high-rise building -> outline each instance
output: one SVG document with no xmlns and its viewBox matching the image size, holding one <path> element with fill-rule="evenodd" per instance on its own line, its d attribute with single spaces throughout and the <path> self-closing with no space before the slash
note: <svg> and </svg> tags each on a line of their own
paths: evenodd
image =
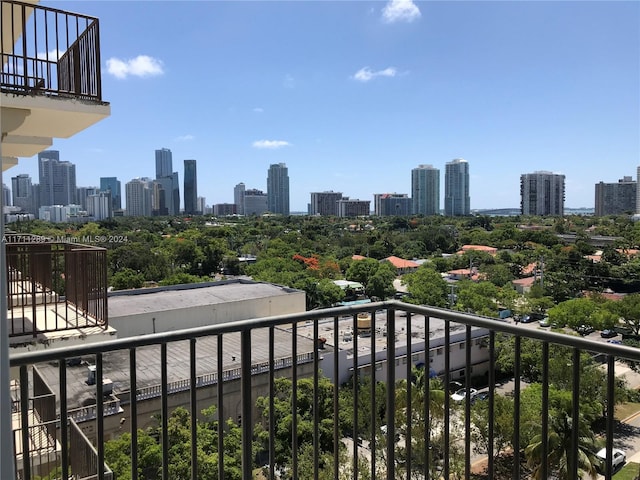
<svg viewBox="0 0 640 480">
<path fill-rule="evenodd" d="M 197 200 L 197 179 L 196 160 L 184 160 L 184 213 L 188 215 L 201 214 L 204 212 L 198 209 Z"/>
<path fill-rule="evenodd" d="M 156 178 L 171 176 L 173 172 L 172 165 L 172 154 L 171 149 L 163 148 L 155 151 Z"/>
<path fill-rule="evenodd" d="M 430 165 L 420 165 L 416 168 L 412 169 L 411 176 L 412 213 L 418 215 L 440 215 L 440 170 Z"/>
<path fill-rule="evenodd" d="M 86 211 L 96 221 L 104 220 L 113 216 L 112 199 L 111 192 L 109 191 L 104 192 L 100 191 L 87 197 L 87 202 Z"/>
<path fill-rule="evenodd" d="M 262 215 L 268 211 L 268 195 L 262 191 L 257 189 L 249 189 L 244 192 L 244 215 L 248 216 L 255 215 Z"/>
<path fill-rule="evenodd" d="M 36 201 L 34 189 L 30 175 L 26 174 L 20 174 L 15 177 L 12 177 L 12 189 L 13 205 L 21 208 L 22 211 L 28 213 L 35 214 L 37 210 L 36 206 L 37 202 Z"/>
<path fill-rule="evenodd" d="M 637 198 L 637 182 L 633 181 L 631 176 L 626 176 L 615 183 L 608 183 L 600 182 L 595 185 L 595 215 L 600 216 L 629 213 L 631 214 L 635 213 Z"/>
<path fill-rule="evenodd" d="M 206 198 L 201 196 L 200 196 L 198 197 L 197 198 L 197 210 L 198 212 L 202 212 L 202 214 L 206 214 L 208 213 L 206 207 Z"/>
<path fill-rule="evenodd" d="M 524 215 L 556 215 L 560 216 L 564 215 L 565 185 L 565 176 L 562 174 L 557 174 L 547 171 L 537 171 L 533 173 L 521 175 L 521 213 Z"/>
<path fill-rule="evenodd" d="M 351 199 L 344 197 L 338 201 L 338 217 L 345 217 L 370 216 L 370 204 L 371 202 L 367 200 Z"/>
<path fill-rule="evenodd" d="M 214 204 L 214 215 L 219 216 L 227 216 L 236 214 L 236 205 L 229 203 L 224 203 L 220 204 Z"/>
<path fill-rule="evenodd" d="M 407 194 L 387 193 L 382 194 L 374 194 L 374 214 L 380 216 L 407 216 L 411 215 L 412 209 L 412 200 Z"/>
<path fill-rule="evenodd" d="M 125 184 L 126 206 L 126 212 L 127 216 L 151 216 L 152 212 L 152 185 L 153 181 L 151 179 L 142 177 L 144 178 L 136 178 Z"/>
<path fill-rule="evenodd" d="M 3 184 L 3 204 L 2 204 L 4 207 L 13 205 L 12 204 L 12 200 L 11 191 L 9 187 L 5 184 Z"/>
<path fill-rule="evenodd" d="M 78 187 L 76 196 L 77 200 L 77 204 L 81 206 L 83 211 L 87 211 L 87 199 L 90 195 L 94 195 L 99 192 L 99 187 Z"/>
<path fill-rule="evenodd" d="M 267 183 L 268 211 L 275 214 L 289 215 L 290 211 L 289 200 L 289 181 L 288 170 L 285 163 L 271 164 L 268 172 Z"/>
<path fill-rule="evenodd" d="M 324 191 L 326 192 L 311 192 L 311 199 L 308 211 L 309 215 L 332 216 L 338 216 L 338 201 L 343 198 L 342 192 Z"/>
<path fill-rule="evenodd" d="M 463 159 L 459 158 L 445 164 L 445 189 L 444 208 L 446 216 L 465 216 L 470 214 L 469 174 L 469 169 L 468 162 Z"/>
<path fill-rule="evenodd" d="M 245 215 L 244 208 L 244 204 L 245 184 L 241 182 L 234 187 L 234 202 L 236 206 L 236 213 L 239 215 Z"/>
<path fill-rule="evenodd" d="M 38 153 L 39 168 L 40 206 L 53 205 L 63 205 L 76 204 L 76 176 L 75 165 L 69 162 L 64 162 L 59 160 L 59 151 L 50 150 Z"/>
<path fill-rule="evenodd" d="M 640 215 L 640 188 L 637 188 L 636 191 L 637 196 L 636 199 L 636 213 Z M 637 178 L 637 183 L 640 183 L 640 166 L 638 166 L 637 169 L 637 175 L 636 180 Z"/>
<path fill-rule="evenodd" d="M 115 177 L 100 177 L 100 192 L 110 192 L 111 196 L 111 202 L 112 210 L 119 210 L 122 208 L 121 199 L 121 182 Z"/>
<path fill-rule="evenodd" d="M 166 215 L 178 215 L 180 212 L 180 200 L 179 179 L 178 172 L 172 172 L 172 151 L 166 148 L 155 151 L 156 171 L 156 180 L 161 180 L 164 193 L 164 203 L 162 207 L 162 212 L 166 206 L 167 211 Z M 169 179 L 168 182 L 163 179 Z"/>
</svg>

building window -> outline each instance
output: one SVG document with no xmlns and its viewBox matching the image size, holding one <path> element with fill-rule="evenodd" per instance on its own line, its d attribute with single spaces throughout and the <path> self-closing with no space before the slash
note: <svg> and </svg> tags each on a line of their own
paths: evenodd
<svg viewBox="0 0 640 480">
<path fill-rule="evenodd" d="M 413 354 L 412 356 L 412 360 L 414 361 L 418 361 L 420 357 L 419 354 Z"/>
<path fill-rule="evenodd" d="M 400 364 L 400 360 L 398 359 L 396 359 L 396 366 L 399 366 Z"/>
<path fill-rule="evenodd" d="M 477 338 L 475 341 L 475 345 L 477 346 L 482 345 L 483 341 L 481 338 Z"/>
<path fill-rule="evenodd" d="M 443 348 L 438 348 L 437 351 L 437 355 L 442 355 L 443 353 Z"/>
<path fill-rule="evenodd" d="M 382 369 L 382 365 L 380 364 L 378 365 L 376 365 L 375 370 L 377 371 L 381 371 Z"/>
<path fill-rule="evenodd" d="M 463 342 L 459 344 L 459 348 L 462 349 L 466 348 L 465 347 L 465 343 Z"/>
<path fill-rule="evenodd" d="M 402 359 L 402 363 L 404 366 L 407 362 L 407 357 L 403 357 Z"/>
</svg>

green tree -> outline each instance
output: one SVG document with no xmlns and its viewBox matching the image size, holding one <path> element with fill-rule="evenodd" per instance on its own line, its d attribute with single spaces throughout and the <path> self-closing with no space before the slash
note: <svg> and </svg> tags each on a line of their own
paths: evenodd
<svg viewBox="0 0 640 480">
<path fill-rule="evenodd" d="M 424 264 L 411 274 L 404 275 L 402 280 L 407 286 L 407 291 L 411 294 L 410 301 L 413 303 L 441 307 L 447 306 L 449 290 L 448 285 L 438 272 L 428 266 L 428 265 Z"/>
<path fill-rule="evenodd" d="M 640 334 L 640 293 L 634 293 L 625 296 L 618 304 L 617 309 L 624 322 L 633 332 L 636 336 Z"/>
<path fill-rule="evenodd" d="M 115 273 L 111 278 L 111 286 L 116 290 L 130 289 L 137 288 L 141 288 L 144 283 L 144 276 L 140 273 L 133 270 L 129 268 L 125 268 Z"/>
</svg>

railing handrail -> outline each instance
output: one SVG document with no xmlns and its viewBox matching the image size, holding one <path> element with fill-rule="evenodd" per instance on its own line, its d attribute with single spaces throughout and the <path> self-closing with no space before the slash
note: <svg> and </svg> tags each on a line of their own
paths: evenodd
<svg viewBox="0 0 640 480">
<path fill-rule="evenodd" d="M 75 16 L 89 20 L 98 20 L 98 17 L 93 16 L 75 12 L 73 12 L 43 5 L 24 2 L 19 0 L 2 0 L 2 4 L 3 3 L 21 6 L 28 8 L 32 8 L 35 10 L 41 10 L 53 12 L 58 13 L 62 13 L 70 15 Z"/>
<path fill-rule="evenodd" d="M 427 316 L 474 327 L 485 328 L 493 331 L 580 349 L 586 351 L 611 355 L 633 361 L 640 361 L 640 349 L 626 346 L 606 343 L 572 335 L 524 327 L 489 318 L 461 312 L 433 307 L 415 305 L 393 300 L 357 306 L 339 307 L 283 315 L 242 320 L 213 325 L 145 335 L 139 337 L 119 339 L 85 345 L 74 346 L 63 349 L 52 349 L 29 352 L 17 353 L 10 356 L 10 363 L 12 367 L 119 350 L 169 343 L 234 332 L 246 332 L 261 328 L 273 327 L 311 320 L 338 317 L 345 315 L 355 315 L 360 312 L 374 312 L 379 309 L 401 310 L 415 314 Z"/>
</svg>

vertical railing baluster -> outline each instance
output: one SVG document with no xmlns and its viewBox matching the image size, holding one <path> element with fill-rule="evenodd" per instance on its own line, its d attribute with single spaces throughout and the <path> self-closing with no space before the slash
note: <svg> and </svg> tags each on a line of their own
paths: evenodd
<svg viewBox="0 0 640 480">
<path fill-rule="evenodd" d="M 190 403 L 191 417 L 190 421 L 191 431 L 191 440 L 190 444 L 191 450 L 191 480 L 198 480 L 198 451 L 197 418 L 197 391 L 196 358 L 196 338 L 191 338 L 189 342 L 190 362 Z"/>
<path fill-rule="evenodd" d="M 60 414 L 61 453 L 61 474 L 62 478 L 69 478 L 69 447 L 68 419 L 67 398 L 67 380 L 66 361 L 62 359 L 59 363 Z"/>
<path fill-rule="evenodd" d="M 294 479 L 298 477 L 298 401 L 297 397 L 298 393 L 297 351 L 297 322 L 294 321 L 292 325 L 292 364 L 291 368 L 292 376 L 292 400 L 291 404 L 292 408 L 292 475 Z"/>
<path fill-rule="evenodd" d="M 223 390 L 224 383 L 223 374 L 224 370 L 223 355 L 223 336 L 219 333 L 216 338 L 217 340 L 217 381 L 216 385 L 217 389 L 217 407 L 218 429 L 217 427 L 218 440 L 217 444 L 218 450 L 218 478 L 223 480 L 224 476 L 224 413 Z"/>
<path fill-rule="evenodd" d="M 251 368 L 252 359 L 251 352 L 251 330 L 245 329 L 241 331 L 241 367 L 242 371 L 241 382 L 241 390 L 242 402 L 241 406 L 242 412 L 242 476 L 243 480 L 252 480 L 253 476 L 253 466 L 252 443 L 253 438 L 252 413 L 252 391 L 251 387 L 252 383 Z M 295 367 L 296 361 L 294 356 L 293 362 Z M 295 326 L 294 328 L 294 337 L 295 335 Z"/>
<path fill-rule="evenodd" d="M 130 397 L 130 420 L 131 424 L 130 428 L 131 440 L 131 479 L 138 479 L 138 453 L 137 400 L 137 376 L 136 353 L 136 347 L 129 348 L 129 355 Z"/>
<path fill-rule="evenodd" d="M 572 419 L 571 442 L 572 456 L 573 460 L 571 464 L 571 469 L 569 473 L 571 478 L 578 478 L 578 466 L 579 438 L 580 416 L 579 407 L 580 391 L 580 349 L 576 348 L 573 348 L 573 366 L 572 370 L 573 374 L 572 384 L 573 382 L 572 399 Z"/>
<path fill-rule="evenodd" d="M 27 365 L 22 365 L 19 372 L 20 378 L 20 404 L 21 414 L 22 444 L 23 471 L 25 479 L 31 479 L 31 458 L 30 441 L 29 418 L 29 383 Z"/>
<path fill-rule="evenodd" d="M 169 449 L 168 426 L 168 383 L 167 360 L 167 342 L 161 342 L 161 392 L 162 396 L 161 401 L 161 427 L 162 449 L 162 480 L 169 480 Z"/>
<path fill-rule="evenodd" d="M 359 476 L 359 469 L 358 458 L 359 450 L 358 446 L 359 432 L 358 426 L 359 418 L 358 412 L 359 408 L 359 384 L 358 353 L 358 335 L 357 314 L 352 314 L 352 324 L 353 357 L 352 364 L 353 374 L 352 378 L 353 392 L 353 457 L 353 476 L 354 480 L 358 480 Z"/>
<path fill-rule="evenodd" d="M 425 314 L 425 322 L 424 326 L 425 332 L 425 372 L 423 377 L 424 385 L 421 387 L 424 389 L 423 394 L 423 413 L 424 435 L 423 441 L 424 443 L 423 453 L 424 457 L 423 464 L 423 475 L 424 479 L 430 479 L 429 468 L 431 463 L 430 458 L 430 446 L 431 442 L 430 435 L 430 385 L 431 369 L 430 365 L 431 361 L 430 338 L 429 329 L 430 331 L 430 317 Z M 427 363 L 427 358 L 429 359 Z"/>
<path fill-rule="evenodd" d="M 103 364 L 103 353 L 96 353 L 96 393 L 97 397 L 96 408 L 97 432 L 97 450 L 98 454 L 97 469 L 98 469 L 97 476 L 98 480 L 104 480 L 105 466 L 104 431 L 104 394 L 103 383 L 104 379 Z"/>
<path fill-rule="evenodd" d="M 314 350 L 313 361 L 314 370 L 313 377 L 313 415 L 314 419 L 313 430 L 313 443 L 314 447 L 313 452 L 313 476 L 314 480 L 318 480 L 319 474 L 319 452 L 320 448 L 319 427 L 320 420 L 319 405 L 318 399 L 320 395 L 319 388 L 319 344 L 318 319 L 313 319 L 313 346 Z"/>
<path fill-rule="evenodd" d="M 444 380 L 445 384 L 444 407 L 444 443 L 443 447 L 444 463 L 443 468 L 444 478 L 448 479 L 450 476 L 450 459 L 449 455 L 450 435 L 450 412 L 451 404 L 450 393 L 451 368 L 450 361 L 450 321 L 445 319 L 444 326 L 444 332 L 445 336 L 444 343 L 444 364 L 445 376 Z"/>
<path fill-rule="evenodd" d="M 615 357 L 612 355 L 607 355 L 607 408 L 606 415 L 607 419 L 606 426 L 606 436 L 605 443 L 606 454 L 605 479 L 610 480 L 613 474 L 612 461 L 612 456 L 614 433 L 615 417 L 614 419 L 615 403 L 615 384 L 616 380 L 615 373 Z"/>
<path fill-rule="evenodd" d="M 407 387 L 406 396 L 407 405 L 406 414 L 406 428 L 405 439 L 406 461 L 406 477 L 411 479 L 412 455 L 412 418 L 413 414 L 412 405 L 412 399 L 413 387 L 412 383 L 413 377 L 413 372 L 412 329 L 412 313 L 405 311 L 407 320 L 406 335 L 407 362 L 406 367 L 406 383 Z"/>
<path fill-rule="evenodd" d="M 340 341 L 339 336 L 339 327 L 338 316 L 334 316 L 333 321 L 334 343 L 333 366 L 333 380 L 334 384 L 333 389 L 333 413 L 334 419 L 339 419 L 339 395 L 338 388 L 340 383 L 339 380 L 339 358 L 338 345 Z M 339 460 L 340 433 L 339 428 L 339 421 L 333 421 L 333 472 L 334 480 L 339 480 L 340 467 Z"/>
<path fill-rule="evenodd" d="M 269 329 L 269 480 L 275 480 L 275 430 L 276 426 L 275 415 L 275 374 L 274 370 L 275 356 L 274 352 L 275 346 L 275 330 L 274 326 L 270 326 Z"/>
<path fill-rule="evenodd" d="M 495 390 L 496 386 L 495 369 L 495 331 L 490 329 L 489 336 L 489 376 L 488 380 L 489 384 L 488 427 L 488 450 L 487 454 L 488 458 L 488 478 L 495 478 L 494 451 L 494 441 L 495 409 Z"/>
<path fill-rule="evenodd" d="M 465 402 L 465 419 L 464 423 L 465 437 L 464 443 L 465 453 L 465 479 L 469 480 L 471 473 L 471 408 L 470 381 L 472 377 L 471 354 L 471 326 L 466 324 L 465 349 L 465 385 L 466 389 Z"/>
<path fill-rule="evenodd" d="M 371 363 L 372 367 L 371 376 L 370 394 L 371 398 L 371 410 L 370 414 L 371 428 L 369 450 L 371 453 L 371 463 L 370 467 L 371 473 L 371 478 L 376 478 L 376 457 L 375 453 L 376 449 L 376 436 L 378 429 L 376 398 L 376 331 L 377 319 L 376 310 L 371 313 L 371 335 L 370 339 L 371 359 Z"/>
<path fill-rule="evenodd" d="M 395 361 L 386 361 L 387 370 L 386 374 L 387 378 L 386 392 L 387 408 L 387 461 L 386 476 L 387 480 L 395 480 L 395 412 L 396 408 L 395 401 Z M 396 359 L 395 350 L 396 333 L 395 311 L 392 307 L 387 310 L 387 359 Z"/>
<path fill-rule="evenodd" d="M 543 342 L 542 349 L 542 400 L 541 404 L 542 416 L 541 420 L 542 422 L 541 434 L 542 442 L 542 478 L 548 478 L 548 468 L 549 464 L 548 459 L 549 447 L 548 443 L 549 437 L 549 346 L 548 342 Z"/>
<path fill-rule="evenodd" d="M 521 370 L 521 337 L 518 335 L 515 336 L 514 355 L 514 430 L 513 439 L 514 463 L 513 467 L 514 473 L 514 478 L 520 478 L 520 412 Z"/>
</svg>

